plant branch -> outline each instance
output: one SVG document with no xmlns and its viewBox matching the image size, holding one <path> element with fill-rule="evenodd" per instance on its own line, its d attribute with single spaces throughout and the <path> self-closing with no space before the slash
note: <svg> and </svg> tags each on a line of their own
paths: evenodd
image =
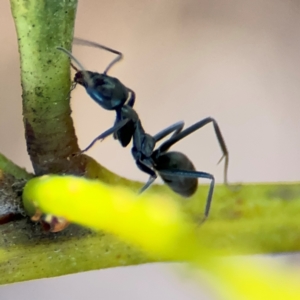
<svg viewBox="0 0 300 300">
<path fill-rule="evenodd" d="M 300 250 L 300 242 L 298 236 L 300 201 L 300 184 L 263 184 L 257 185 L 245 184 L 236 192 L 229 191 L 225 186 L 217 186 L 212 207 L 211 215 L 204 225 L 199 227 L 199 240 L 203 246 L 223 254 L 270 253 Z M 9 283 L 32 279 L 57 276 L 67 274 L 110 267 L 144 263 L 152 260 L 133 248 L 128 246 L 117 238 L 104 232 L 96 233 L 72 225 L 61 233 L 47 234 L 42 232 L 39 225 L 32 225 L 31 221 L 24 219 L 8 223 L 0 226 L 0 260 L 0 284 Z M 206 198 L 207 187 L 202 186 L 194 197 L 187 202 L 182 203 L 182 198 L 176 196 L 164 186 L 155 186 L 151 189 L 151 193 L 173 198 L 182 205 L 183 211 L 190 217 L 199 218 L 203 211 L 203 206 L 198 202 Z M 99 201 L 99 205 L 103 208 L 103 201 Z M 68 195 L 61 194 L 63 198 Z M 135 224 L 138 229 L 139 224 Z"/>
<path fill-rule="evenodd" d="M 12 12 L 17 32 L 21 64 L 21 80 L 23 92 L 23 114 L 27 147 L 36 175 L 52 173 L 84 174 L 86 160 L 80 156 L 72 158 L 72 154 L 79 150 L 71 116 L 71 111 L 69 103 L 70 79 L 70 70 L 69 59 L 55 48 L 62 46 L 70 51 L 73 34 L 74 23 L 77 5 L 77 0 L 62 1 L 58 0 L 10 0 Z"/>
<path fill-rule="evenodd" d="M 27 147 L 36 175 L 53 173 L 81 175 L 115 185 L 125 185 L 136 191 L 141 184 L 119 177 L 101 166 L 95 161 L 85 155 L 71 156 L 79 150 L 69 106 L 70 76 L 69 58 L 55 49 L 58 45 L 70 50 L 77 4 L 77 0 L 62 1 L 58 0 L 10 0 L 18 36 L 21 61 L 21 77 L 23 92 L 23 114 Z M 61 275 L 96 269 L 144 263 L 152 260 L 112 235 L 102 232 L 98 233 L 73 225 L 62 232 L 51 234 L 44 233 L 39 225 L 33 224 L 27 217 L 0 226 L 0 284 Z M 202 245 L 221 253 L 231 254 L 277 252 L 300 250 L 300 243 L 297 235 L 300 192 L 299 184 L 278 184 L 274 185 L 245 185 L 235 193 L 222 186 L 217 186 L 211 215 L 208 221 L 199 228 L 199 239 Z M 14 190 L 15 178 L 30 178 L 29 174 L 0 155 L 0 193 L 3 186 L 3 195 L 13 201 L 19 196 L 19 190 Z M 193 198 L 181 207 L 189 217 L 199 218 L 203 209 L 199 204 L 199 199 L 206 199 L 207 188 L 201 188 Z M 154 185 L 150 191 L 175 198 L 181 204 L 182 200 L 164 187 Z M 99 212 L 106 199 L 105 196 L 99 203 Z M 0 207 L 8 208 L 7 202 L 2 202 Z M 120 226 L 128 225 L 130 221 L 120 224 L 110 216 Z M 64 199 L 73 200 L 68 193 Z M 44 192 L 45 198 L 50 195 Z M 123 199 L 121 194 L 117 199 Z"/>
<path fill-rule="evenodd" d="M 23 168 L 20 167 L 7 158 L 2 154 L 0 152 L 0 169 L 4 174 L 11 175 L 17 179 L 28 179 L 32 178 L 33 175 L 29 173 Z"/>
<path fill-rule="evenodd" d="M 83 228 L 74 225 L 70 226 L 62 232 L 51 234 L 43 232 L 39 224 L 33 226 L 32 222 L 27 219 L 23 219 L 0 226 L 0 284 L 4 284 L 41 278 L 46 278 L 97 269 L 145 263 L 151 260 L 137 250 L 129 246 L 113 236 L 102 232 L 95 233 Z"/>
<path fill-rule="evenodd" d="M 14 220 L 21 215 L 25 213 L 23 207 L 21 199 L 22 190 L 27 180 L 33 177 L 33 175 L 28 173 L 26 170 L 18 166 L 8 159 L 4 155 L 0 154 L 0 225 L 7 222 Z"/>
</svg>

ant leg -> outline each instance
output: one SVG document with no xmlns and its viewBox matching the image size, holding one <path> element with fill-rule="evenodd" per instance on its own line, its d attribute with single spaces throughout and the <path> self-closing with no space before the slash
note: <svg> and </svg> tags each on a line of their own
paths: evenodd
<svg viewBox="0 0 300 300">
<path fill-rule="evenodd" d="M 104 132 L 93 140 L 85 149 L 80 151 L 81 154 L 89 150 L 98 140 L 102 140 L 104 139 L 118 130 L 128 123 L 131 120 L 127 118 L 123 120 L 122 120 L 109 129 Z"/>
<path fill-rule="evenodd" d="M 227 186 L 228 184 L 227 174 L 228 172 L 229 154 L 223 137 L 221 133 L 220 129 L 217 123 L 213 118 L 209 117 L 208 117 L 194 124 L 182 131 L 177 134 L 172 136 L 169 140 L 165 141 L 158 149 L 161 153 L 165 152 L 173 145 L 190 134 L 210 123 L 213 123 L 214 130 L 218 141 L 220 146 L 223 153 L 223 155 L 219 161 L 218 163 L 220 163 L 223 158 L 225 159 L 224 170 L 224 182 Z"/>
<path fill-rule="evenodd" d="M 152 185 L 152 183 L 156 180 L 157 176 L 156 175 L 154 176 L 150 176 L 150 177 L 147 182 L 140 190 L 138 193 L 139 194 L 143 193 L 148 187 Z"/>
<path fill-rule="evenodd" d="M 138 193 L 139 194 L 143 193 L 156 179 L 157 177 L 156 173 L 142 161 L 141 160 L 137 160 L 136 163 L 139 169 L 149 175 L 151 175 L 150 176 L 146 184 L 142 187 Z"/>
<path fill-rule="evenodd" d="M 211 205 L 214 188 L 215 184 L 215 180 L 213 175 L 205 172 L 197 171 L 193 171 L 174 169 L 170 169 L 172 170 L 159 170 L 159 173 L 170 176 L 177 176 L 193 178 L 202 178 L 209 179 L 210 181 L 210 185 L 208 194 L 205 207 L 204 218 L 202 221 L 205 221 L 209 214 Z"/>
<path fill-rule="evenodd" d="M 154 138 L 156 142 L 167 136 L 169 134 L 173 132 L 174 132 L 172 136 L 174 136 L 179 133 L 183 129 L 184 125 L 184 122 L 182 121 L 180 121 L 166 128 L 155 135 L 152 137 Z"/>
</svg>

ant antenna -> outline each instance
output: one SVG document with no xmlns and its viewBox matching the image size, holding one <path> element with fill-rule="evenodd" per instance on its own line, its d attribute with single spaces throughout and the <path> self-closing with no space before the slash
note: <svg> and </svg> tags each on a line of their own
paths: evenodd
<svg viewBox="0 0 300 300">
<path fill-rule="evenodd" d="M 74 71 L 75 70 L 77 72 L 79 72 L 78 68 L 74 66 L 74 65 L 71 61 L 70 64 Z"/>
<path fill-rule="evenodd" d="M 84 67 L 81 64 L 71 53 L 72 52 L 70 52 L 62 47 L 57 47 L 57 49 L 63 52 L 71 59 L 76 63 L 81 70 L 82 71 L 84 71 Z M 72 66 L 74 70 L 78 72 L 78 70 L 72 63 L 71 66 Z"/>
<path fill-rule="evenodd" d="M 72 60 L 78 65 L 79 69 L 75 66 L 73 65 L 75 64 L 70 63 L 72 68 L 77 72 L 82 71 L 82 73 L 88 83 L 89 78 L 90 79 L 86 73 L 85 71 L 84 73 L 84 68 L 80 62 L 73 56 L 71 52 L 62 47 L 57 47 L 57 49 L 63 52 Z M 71 91 L 75 89 L 76 85 L 76 82 L 73 82 L 68 97 L 70 97 Z"/>
<path fill-rule="evenodd" d="M 122 53 L 118 51 L 100 44 L 75 37 L 73 40 L 74 43 L 77 44 L 85 46 L 94 47 L 102 49 L 108 51 L 117 55 L 117 56 L 107 67 L 104 71 L 104 72 L 102 73 L 106 75 L 108 71 L 112 68 L 112 66 L 118 62 L 122 59 L 123 59 L 123 55 Z"/>
</svg>

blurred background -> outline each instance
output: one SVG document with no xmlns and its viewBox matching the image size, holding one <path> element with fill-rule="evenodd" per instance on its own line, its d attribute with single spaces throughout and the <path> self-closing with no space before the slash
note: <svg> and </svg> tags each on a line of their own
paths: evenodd
<svg viewBox="0 0 300 300">
<path fill-rule="evenodd" d="M 169 125 L 181 120 L 188 126 L 208 116 L 214 117 L 220 126 L 230 153 L 229 180 L 233 182 L 299 181 L 300 169 L 299 151 L 300 145 L 299 129 L 300 121 L 300 1 L 260 0 L 159 0 L 126 0 L 80 0 L 78 8 L 75 36 L 101 43 L 123 52 L 125 58 L 109 72 L 137 93 L 136 107 L 147 133 L 154 134 Z M 0 287 L 0 299 L 40 299 L 42 293 L 44 299 L 99 299 L 212 299 L 205 296 L 200 298 L 200 292 L 167 271 L 160 264 L 127 268 L 120 268 Z M 16 35 L 8 1 L 0 1 L 0 12 L 1 35 L 0 77 L 1 99 L 0 122 L 1 152 L 20 165 L 32 170 L 26 150 L 21 112 L 21 89 Z M 105 111 L 90 99 L 82 87 L 78 86 L 72 93 L 72 110 L 80 145 L 83 149 L 97 136 L 113 124 L 115 117 L 113 112 Z M 221 154 L 212 126 L 209 125 L 178 143 L 174 148 L 187 154 L 199 170 L 213 173 L 219 183 L 223 181 L 223 164 L 216 166 Z M 104 142 L 96 144 L 88 153 L 109 169 L 128 178 L 146 181 L 148 177 L 137 169 L 130 153 L 130 148 L 123 148 L 111 137 Z M 74 45 L 73 53 L 87 70 L 102 72 L 114 56 L 101 50 Z"/>
</svg>

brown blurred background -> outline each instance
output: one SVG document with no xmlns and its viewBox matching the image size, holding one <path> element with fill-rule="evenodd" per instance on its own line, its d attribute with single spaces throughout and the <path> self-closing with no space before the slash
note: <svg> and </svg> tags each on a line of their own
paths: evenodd
<svg viewBox="0 0 300 300">
<path fill-rule="evenodd" d="M 126 58 L 111 70 L 110 75 L 116 77 L 137 93 L 136 108 L 148 133 L 153 134 L 175 122 L 183 120 L 189 125 L 207 116 L 212 116 L 218 121 L 230 152 L 229 180 L 236 182 L 287 181 L 299 180 L 300 170 L 299 150 L 300 146 L 299 128 L 300 124 L 300 1 L 258 0 L 171 0 L 152 1 L 80 0 L 75 35 L 82 38 L 98 42 L 123 52 Z M 200 299 L 193 295 L 188 296 L 173 287 L 173 279 L 157 280 L 160 269 L 154 266 L 131 268 L 130 273 L 121 269 L 89 273 L 47 281 L 45 288 L 54 293 L 42 299 L 83 299 L 79 292 L 63 297 L 63 293 L 57 290 L 61 283 L 69 286 L 64 293 L 71 293 L 70 289 L 87 289 L 85 295 L 92 299 Z M 8 1 L 0 1 L 1 45 L 0 68 L 1 107 L 0 114 L 0 151 L 16 162 L 32 170 L 26 151 L 21 114 L 21 94 L 16 36 Z M 85 147 L 92 139 L 112 125 L 115 117 L 114 113 L 105 111 L 89 98 L 82 87 L 78 86 L 72 94 L 73 115 L 81 147 Z M 218 182 L 222 182 L 223 165 L 215 166 L 221 154 L 211 125 L 206 127 L 177 144 L 174 148 L 187 154 L 199 170 L 210 172 L 216 176 Z M 110 137 L 102 143 L 97 144 L 89 153 L 105 166 L 123 176 L 144 181 L 148 178 L 137 169 L 130 153 L 130 148 L 124 149 Z M 73 53 L 87 69 L 102 72 L 114 55 L 96 49 L 74 45 Z M 0 288 L 0 299 L 22 299 L 27 299 L 40 299 L 40 294 L 35 298 L 28 291 L 42 287 L 41 281 Z M 118 280 L 123 282 L 120 294 L 113 288 Z M 106 274 L 111 274 L 111 284 L 101 283 Z M 85 286 L 84 280 L 95 282 L 92 287 Z M 139 288 L 144 285 L 145 293 L 140 293 Z"/>
</svg>

